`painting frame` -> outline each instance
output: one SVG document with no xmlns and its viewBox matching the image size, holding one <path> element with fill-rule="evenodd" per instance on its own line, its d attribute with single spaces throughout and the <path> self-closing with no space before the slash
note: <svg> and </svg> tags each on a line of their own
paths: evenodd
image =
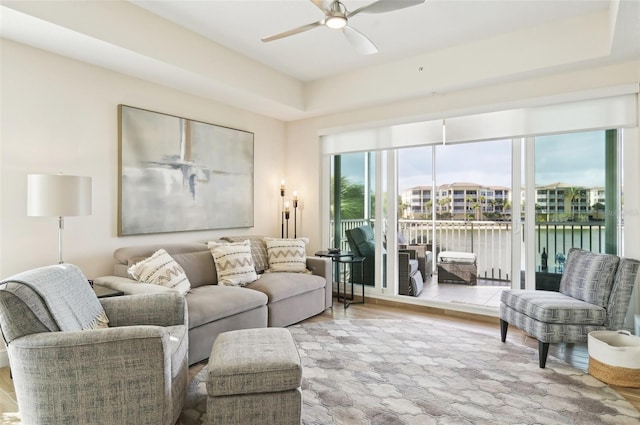
<svg viewBox="0 0 640 425">
<path fill-rule="evenodd" d="M 118 104 L 118 236 L 254 227 L 254 133 L 131 106 Z"/>
</svg>

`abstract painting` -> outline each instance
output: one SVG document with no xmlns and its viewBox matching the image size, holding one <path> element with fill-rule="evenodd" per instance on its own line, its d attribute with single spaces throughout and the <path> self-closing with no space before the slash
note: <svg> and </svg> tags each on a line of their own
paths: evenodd
<svg viewBox="0 0 640 425">
<path fill-rule="evenodd" d="M 252 227 L 254 223 L 253 187 L 254 167 L 254 133 L 201 122 L 124 105 L 118 105 L 119 129 L 119 236 L 184 231 Z"/>
</svg>

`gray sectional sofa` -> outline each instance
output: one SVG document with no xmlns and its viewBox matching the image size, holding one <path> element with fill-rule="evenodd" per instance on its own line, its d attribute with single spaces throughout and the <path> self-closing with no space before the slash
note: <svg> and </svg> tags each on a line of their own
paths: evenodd
<svg viewBox="0 0 640 425">
<path fill-rule="evenodd" d="M 217 285 L 217 275 L 213 258 L 206 243 L 183 243 L 179 244 L 162 244 L 126 247 L 117 249 L 113 254 L 117 262 L 114 268 L 114 276 L 106 276 L 95 279 L 94 283 L 132 294 L 174 291 L 163 286 L 135 281 L 128 276 L 127 268 L 141 259 L 148 257 L 161 248 L 167 251 L 184 270 L 191 284 L 191 289 L 185 296 L 188 309 L 189 344 L 189 364 L 193 364 L 209 357 L 212 345 L 218 334 L 231 330 L 265 327 L 285 327 L 321 313 L 332 305 L 331 262 L 328 258 L 307 257 L 307 267 L 313 274 L 293 273 L 262 273 L 258 280 L 243 287 Z M 252 250 L 261 243 L 259 237 L 252 237 Z"/>
</svg>

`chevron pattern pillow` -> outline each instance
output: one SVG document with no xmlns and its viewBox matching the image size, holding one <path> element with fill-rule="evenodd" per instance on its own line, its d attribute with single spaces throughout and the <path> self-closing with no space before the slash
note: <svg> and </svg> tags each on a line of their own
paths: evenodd
<svg viewBox="0 0 640 425">
<path fill-rule="evenodd" d="M 265 238 L 268 253 L 269 265 L 269 272 L 286 272 L 307 273 L 306 262 L 306 245 L 308 242 L 308 238 L 290 239 Z"/>
<path fill-rule="evenodd" d="M 208 246 L 211 251 L 215 263 L 219 285 L 228 286 L 243 286 L 257 280 L 259 276 L 257 275 L 252 257 L 251 249 L 249 239 L 242 242 L 226 243 L 208 242 Z"/>
<path fill-rule="evenodd" d="M 266 244 L 264 238 L 261 236 L 224 236 L 219 239 L 228 242 L 242 242 L 245 240 L 249 240 L 250 245 L 255 268 L 257 273 L 260 274 L 264 272 L 268 267 L 268 256 Z"/>
<path fill-rule="evenodd" d="M 163 249 L 159 249 L 149 257 L 134 264 L 128 268 L 128 272 L 136 281 L 155 284 L 167 287 L 176 290 L 184 295 L 189 291 L 191 286 L 183 268 Z"/>
</svg>

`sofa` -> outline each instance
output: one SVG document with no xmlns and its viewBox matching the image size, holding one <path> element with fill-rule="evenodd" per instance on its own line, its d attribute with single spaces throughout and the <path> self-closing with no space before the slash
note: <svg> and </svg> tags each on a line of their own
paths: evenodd
<svg viewBox="0 0 640 425">
<path fill-rule="evenodd" d="M 185 297 L 188 310 L 189 348 L 189 365 L 208 359 L 214 341 L 220 333 L 232 330 L 267 327 L 286 327 L 318 314 L 332 306 L 332 271 L 330 258 L 306 257 L 306 267 L 311 273 L 268 272 L 267 251 L 264 238 L 258 236 L 222 238 L 224 243 L 247 239 L 251 241 L 251 251 L 259 278 L 255 281 L 244 286 L 219 286 L 215 263 L 211 252 L 206 243 L 158 244 L 118 248 L 113 254 L 116 261 L 113 275 L 95 279 L 94 283 L 130 294 L 165 292 L 175 292 L 175 290 L 156 284 L 137 282 L 128 273 L 128 267 L 149 256 L 163 248 L 184 270 L 191 286 Z"/>
</svg>

